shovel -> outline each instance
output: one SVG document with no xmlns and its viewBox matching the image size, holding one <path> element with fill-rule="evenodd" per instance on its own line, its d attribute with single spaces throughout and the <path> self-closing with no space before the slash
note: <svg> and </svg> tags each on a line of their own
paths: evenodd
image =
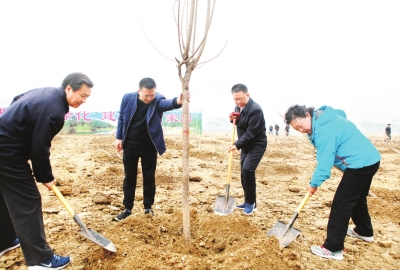
<svg viewBox="0 0 400 270">
<path fill-rule="evenodd" d="M 225 196 L 217 196 L 215 203 L 214 212 L 215 214 L 220 215 L 225 215 L 233 213 L 235 209 L 236 205 L 236 199 L 232 197 L 229 197 L 230 182 L 231 178 L 232 164 L 233 151 L 230 151 L 229 159 L 228 172 L 226 188 Z M 236 119 L 233 120 L 233 125 L 231 141 L 231 145 L 233 145 L 234 141 L 235 133 Z"/>
<path fill-rule="evenodd" d="M 108 250 L 112 252 L 116 252 L 117 250 L 114 244 L 109 240 L 103 236 L 96 232 L 86 227 L 78 215 L 74 213 L 74 211 L 70 206 L 61 193 L 58 188 L 54 185 L 53 184 L 52 189 L 55 194 L 62 203 L 68 212 L 73 218 L 78 225 L 79 225 L 81 229 L 79 232 L 80 234 L 90 240 Z"/>
<path fill-rule="evenodd" d="M 291 243 L 300 233 L 301 231 L 292 227 L 299 214 L 302 209 L 307 201 L 309 197 L 309 192 L 307 192 L 300 204 L 293 215 L 290 221 L 287 225 L 281 222 L 276 223 L 268 232 L 267 235 L 270 236 L 275 236 L 279 241 L 279 245 L 285 247 Z"/>
</svg>

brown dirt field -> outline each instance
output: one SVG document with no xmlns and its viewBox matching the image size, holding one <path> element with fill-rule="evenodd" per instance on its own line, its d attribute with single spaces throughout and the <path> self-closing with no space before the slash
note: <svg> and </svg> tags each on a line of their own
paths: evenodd
<svg viewBox="0 0 400 270">
<path fill-rule="evenodd" d="M 190 187 L 191 245 L 184 244 L 182 214 L 181 139 L 175 135 L 166 135 L 167 151 L 158 161 L 156 177 L 157 191 L 154 209 L 157 215 L 153 217 L 143 215 L 142 177 L 140 173 L 133 214 L 121 222 L 111 221 L 122 209 L 122 183 L 124 175 L 122 161 L 113 148 L 114 137 L 109 135 L 59 135 L 54 139 L 51 152 L 52 166 L 60 189 L 69 203 L 87 226 L 111 240 L 118 249 L 116 253 L 109 252 L 77 233 L 79 228 L 56 197 L 39 183 L 38 187 L 42 195 L 45 229 L 49 244 L 59 255 L 70 255 L 73 261 L 67 269 L 400 269 L 400 153 L 400 138 L 395 136 L 390 144 L 383 142 L 382 136 L 369 136 L 382 154 L 381 167 L 374 179 L 371 190 L 377 197 L 369 197 L 368 201 L 375 232 L 375 242 L 370 244 L 348 236 L 345 241 L 346 250 L 343 261 L 333 261 L 313 255 L 309 246 L 322 244 L 326 235 L 326 227 L 332 199 L 341 174 L 334 169 L 331 176 L 308 201 L 294 225 L 302 234 L 286 248 L 280 248 L 275 237 L 267 237 L 267 231 L 278 221 L 287 223 L 303 197 L 315 164 L 314 150 L 303 136 L 268 136 L 268 150 L 257 170 L 258 211 L 248 217 L 238 210 L 227 216 L 216 216 L 213 210 L 216 196 L 224 195 L 228 164 L 228 154 L 226 150 L 230 143 L 230 134 L 207 134 L 191 139 L 190 160 Z M 21 250 L 15 249 L 0 258 L 0 269 L 27 269 Z M 240 204 L 243 200 L 243 193 L 240 182 L 239 155 L 235 153 L 230 194 Z M 95 195 L 104 197 L 101 202 L 94 202 Z"/>
</svg>

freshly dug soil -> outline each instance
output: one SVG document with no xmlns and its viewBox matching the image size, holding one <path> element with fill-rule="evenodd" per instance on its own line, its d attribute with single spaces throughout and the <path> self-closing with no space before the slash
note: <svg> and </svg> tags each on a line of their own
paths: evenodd
<svg viewBox="0 0 400 270">
<path fill-rule="evenodd" d="M 122 211 L 122 185 L 124 173 L 121 157 L 115 152 L 113 135 L 59 135 L 54 139 L 51 152 L 52 165 L 60 190 L 75 211 L 87 226 L 111 240 L 118 249 L 116 253 L 109 252 L 79 234 L 79 228 L 55 196 L 40 184 L 37 184 L 42 195 L 45 227 L 48 242 L 58 255 L 71 255 L 73 261 L 67 269 L 400 269 L 400 170 L 399 139 L 395 136 L 390 144 L 383 142 L 383 136 L 369 136 L 382 154 L 381 167 L 373 180 L 371 191 L 375 196 L 367 198 L 375 232 L 375 243 L 367 243 L 358 239 L 347 237 L 345 241 L 346 250 L 343 261 L 335 261 L 321 258 L 311 253 L 310 246 L 322 244 L 326 236 L 326 228 L 332 199 L 341 176 L 340 172 L 332 169 L 332 175 L 308 201 L 294 225 L 302 234 L 286 248 L 279 247 L 277 238 L 267 236 L 267 232 L 278 221 L 287 223 L 304 195 L 310 178 L 316 164 L 314 150 L 303 136 L 269 136 L 267 150 L 256 172 L 258 209 L 252 216 L 246 216 L 239 209 L 227 216 L 216 216 L 213 209 L 216 196 L 225 194 L 228 160 L 227 149 L 230 143 L 230 134 L 207 134 L 200 137 L 192 137 L 190 144 L 190 184 L 191 238 L 190 245 L 185 244 L 183 233 L 182 208 L 182 180 L 181 138 L 174 135 L 166 135 L 167 152 L 158 159 L 156 176 L 157 191 L 154 209 L 156 216 L 143 215 L 142 177 L 139 164 L 138 186 L 132 215 L 121 222 L 112 221 L 113 217 Z M 21 250 L 18 248 L 0 257 L 0 269 L 27 269 Z M 230 194 L 239 203 L 243 203 L 243 192 L 240 182 L 239 154 L 234 155 Z"/>
</svg>

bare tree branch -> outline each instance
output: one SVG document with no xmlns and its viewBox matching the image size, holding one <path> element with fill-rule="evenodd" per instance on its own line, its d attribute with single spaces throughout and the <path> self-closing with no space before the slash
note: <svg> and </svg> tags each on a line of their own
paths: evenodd
<svg viewBox="0 0 400 270">
<path fill-rule="evenodd" d="M 198 0 L 196 0 L 195 13 L 194 27 L 193 32 L 192 50 L 192 53 L 194 53 L 195 49 L 195 40 L 196 36 L 197 20 L 197 16 L 198 4 Z"/>
<path fill-rule="evenodd" d="M 202 54 L 205 47 L 206 42 L 208 34 L 208 32 L 207 28 L 208 28 L 210 24 L 209 19 L 209 10 L 210 0 L 208 0 L 207 10 L 207 14 L 206 27 L 204 36 L 203 41 L 199 46 L 199 50 L 196 51 L 198 51 L 197 56 L 193 59 L 195 65 L 197 64 Z"/>
<path fill-rule="evenodd" d="M 146 38 L 149 42 L 162 56 L 171 61 L 175 61 L 174 60 L 166 56 L 159 50 L 158 49 L 151 41 L 146 34 L 146 33 L 144 29 L 143 23 L 141 20 L 142 28 L 143 32 Z"/>
<path fill-rule="evenodd" d="M 201 62 L 195 65 L 195 68 L 198 68 L 199 65 L 202 65 L 203 67 L 204 64 L 213 60 L 219 56 L 225 48 L 228 42 L 227 40 L 224 46 L 218 54 L 214 57 L 206 61 Z"/>
<path fill-rule="evenodd" d="M 186 45 L 183 56 L 182 54 L 182 57 L 184 61 L 188 58 L 190 46 L 190 44 L 192 36 L 192 31 L 194 18 L 194 14 L 195 0 L 191 0 L 190 10 L 189 27 L 186 33 L 187 33 L 186 40 Z"/>
<path fill-rule="evenodd" d="M 185 0 L 182 9 L 183 11 L 180 20 L 180 37 L 182 41 L 181 41 L 183 45 L 183 51 L 181 52 L 181 56 L 183 56 L 185 50 L 187 45 L 184 40 L 184 33 L 188 32 L 187 31 L 187 21 L 186 24 L 186 31 L 183 30 L 184 22 L 183 24 L 184 18 L 185 15 L 186 15 L 187 18 L 188 11 L 187 10 L 185 14 L 185 10 L 185 6 L 188 10 L 188 4 L 187 0 Z M 179 9 L 181 8 L 179 5 Z"/>
<path fill-rule="evenodd" d="M 179 18 L 180 10 L 180 0 L 178 2 L 178 9 L 177 13 L 178 21 L 176 18 L 174 10 L 175 10 L 175 1 L 173 7 L 173 12 L 175 23 L 177 27 L 178 31 L 178 38 L 180 54 L 182 55 L 183 51 L 182 46 L 183 42 L 183 38 L 181 43 L 181 38 L 182 34 L 180 30 L 180 22 Z"/>
<path fill-rule="evenodd" d="M 215 1 L 213 2 L 213 6 L 210 12 L 211 1 L 210 3 L 211 0 L 208 0 L 207 9 L 207 19 L 206 24 L 204 37 L 203 41 L 201 45 L 201 48 L 194 61 L 196 65 L 200 59 L 205 47 L 206 41 L 210 27 L 212 19 L 215 6 Z"/>
<path fill-rule="evenodd" d="M 197 54 L 197 53 L 203 45 L 203 51 L 204 49 L 203 43 L 205 45 L 206 40 L 207 36 L 211 23 L 212 15 L 214 10 L 215 4 L 215 0 L 214 2 L 210 18 L 208 19 L 207 17 L 207 22 L 209 22 L 207 29 L 205 32 L 204 36 L 201 42 L 197 48 L 195 52 L 190 55 L 189 58 L 185 59 L 182 60 L 186 63 L 187 63 L 193 58 L 197 55 L 197 62 L 198 62 L 200 58 L 202 53 L 201 54 Z"/>
<path fill-rule="evenodd" d="M 181 68 L 183 63 L 181 62 L 176 58 L 175 58 L 178 63 L 177 67 L 178 71 L 178 75 L 181 82 L 182 83 L 183 83 L 183 79 L 181 71 Z"/>
</svg>

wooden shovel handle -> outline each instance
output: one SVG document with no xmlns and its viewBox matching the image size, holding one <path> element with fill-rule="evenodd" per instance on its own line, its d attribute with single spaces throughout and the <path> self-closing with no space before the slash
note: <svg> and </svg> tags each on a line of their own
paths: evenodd
<svg viewBox="0 0 400 270">
<path fill-rule="evenodd" d="M 233 156 L 233 151 L 234 150 L 230 151 L 228 167 L 228 171 L 227 182 L 229 185 L 231 180 L 232 162 Z M 236 122 L 236 119 L 234 119 L 233 122 L 232 134 L 231 139 L 231 146 L 232 146 L 234 142 Z"/>
<path fill-rule="evenodd" d="M 300 213 L 301 209 L 302 210 L 310 195 L 308 191 L 307 192 L 304 197 L 303 199 L 296 210 L 297 213 Z"/>
<path fill-rule="evenodd" d="M 74 211 L 65 199 L 59 190 L 55 185 L 52 185 L 52 189 L 54 193 L 62 203 L 68 212 L 71 216 L 72 217 L 74 217 L 75 214 Z"/>
</svg>

